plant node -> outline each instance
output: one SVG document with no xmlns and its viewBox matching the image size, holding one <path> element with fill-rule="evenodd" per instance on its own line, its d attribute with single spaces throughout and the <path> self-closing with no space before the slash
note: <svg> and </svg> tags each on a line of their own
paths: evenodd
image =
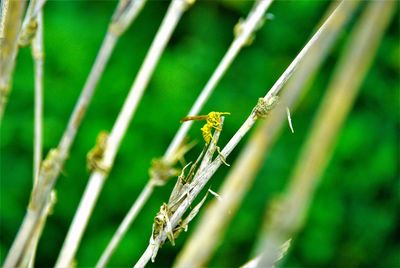
<svg viewBox="0 0 400 268">
<path fill-rule="evenodd" d="M 32 20 L 25 26 L 27 27 L 23 27 L 23 31 L 22 31 L 18 41 L 18 45 L 21 47 L 24 47 L 29 45 L 35 36 L 38 26 L 37 20 L 35 19 L 33 20 Z"/>
<path fill-rule="evenodd" d="M 257 118 L 266 118 L 271 110 L 274 108 L 277 103 L 279 99 L 279 97 L 277 96 L 272 96 L 266 100 L 263 98 L 259 98 L 257 104 L 253 110 L 253 112 Z"/>
<path fill-rule="evenodd" d="M 110 168 L 104 164 L 103 159 L 104 153 L 106 149 L 108 137 L 108 133 L 105 131 L 101 131 L 103 132 L 100 132 L 97 138 L 95 146 L 88 152 L 87 157 L 87 169 L 92 172 L 92 171 L 96 170 L 106 174 L 109 172 Z"/>
</svg>

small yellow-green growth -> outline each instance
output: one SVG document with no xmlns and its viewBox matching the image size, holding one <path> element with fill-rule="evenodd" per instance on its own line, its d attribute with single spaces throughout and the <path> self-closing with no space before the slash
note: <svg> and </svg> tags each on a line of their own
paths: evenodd
<svg viewBox="0 0 400 268">
<path fill-rule="evenodd" d="M 108 136 L 108 132 L 103 131 L 101 132 L 100 132 L 97 138 L 95 146 L 88 152 L 87 157 L 87 167 L 89 171 L 92 171 L 97 170 L 106 173 L 108 173 L 109 168 L 107 167 L 102 163 L 103 159 L 104 152 L 106 148 Z"/>
<path fill-rule="evenodd" d="M 34 38 L 38 27 L 38 23 L 36 19 L 32 20 L 25 26 L 27 27 L 23 27 L 22 31 L 19 37 L 19 41 L 18 42 L 19 46 L 23 47 L 27 46 L 31 43 L 33 38 Z"/>
<path fill-rule="evenodd" d="M 272 96 L 266 100 L 263 98 L 259 98 L 257 104 L 253 110 L 253 112 L 257 118 L 266 118 L 271 110 L 273 109 L 278 102 L 279 98 L 278 96 Z"/>
<path fill-rule="evenodd" d="M 169 219 L 172 214 L 171 211 L 166 203 L 162 203 L 164 204 L 160 207 L 160 211 L 159 211 L 154 219 L 153 228 L 153 238 L 157 237 L 162 231 L 166 226 L 167 229 L 167 234 L 168 238 L 174 246 L 174 238 L 170 221 Z"/>
</svg>

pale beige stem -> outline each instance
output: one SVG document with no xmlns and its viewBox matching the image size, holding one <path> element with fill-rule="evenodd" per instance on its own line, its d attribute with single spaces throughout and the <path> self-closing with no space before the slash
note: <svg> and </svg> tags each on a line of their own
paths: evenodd
<svg viewBox="0 0 400 268">
<path fill-rule="evenodd" d="M 133 218 L 135 218 L 139 212 L 142 205 L 149 197 L 151 195 L 154 188 L 151 184 L 147 184 L 137 199 L 137 202 L 131 208 L 125 217 L 107 246 L 101 257 L 96 265 L 97 268 L 105 267 L 112 255 L 112 254 L 126 232 L 128 230 Z"/>
<path fill-rule="evenodd" d="M 36 186 L 39 178 L 40 164 L 42 160 L 42 149 L 43 109 L 43 68 L 44 60 L 43 37 L 43 18 L 42 11 L 39 11 L 37 18 L 37 30 L 34 37 L 32 44 L 32 56 L 34 60 L 35 84 L 34 124 L 34 142 L 33 181 L 33 187 Z M 29 259 L 29 263 L 28 267 L 34 267 L 34 260 L 37 246 L 41 232 L 41 230 L 35 233 L 34 238 L 32 238 L 33 242 L 31 248 L 27 250 L 27 255 Z M 40 224 L 44 227 L 44 222 Z"/>
<path fill-rule="evenodd" d="M 280 105 L 274 110 L 269 115 L 255 131 L 249 140 L 224 181 L 220 191 L 221 200 L 213 200 L 206 209 L 197 226 L 185 244 L 173 266 L 175 267 L 204 267 L 209 260 L 223 238 L 224 232 L 234 216 L 243 198 L 251 186 L 262 163 L 279 132 L 286 120 L 284 107 L 293 107 L 298 101 L 299 96 L 304 94 L 305 86 L 318 69 L 320 65 L 326 57 L 337 38 L 338 34 L 348 20 L 357 5 L 357 1 L 346 2 L 338 11 L 327 28 L 331 29 L 321 34 L 321 38 L 317 40 L 316 45 L 311 48 L 309 56 L 305 58 L 286 85 L 280 97 Z"/>
<path fill-rule="evenodd" d="M 200 111 L 212 93 L 218 83 L 240 51 L 246 42 L 257 29 L 263 19 L 263 16 L 273 0 L 269 0 L 267 1 L 262 1 L 254 5 L 253 9 L 249 12 L 247 19 L 241 23 L 241 31 L 234 39 L 228 50 L 216 69 L 201 92 L 188 114 L 189 115 L 197 115 Z M 113 252 L 118 245 L 143 206 L 147 201 L 156 185 L 153 181 L 157 178 L 152 177 L 149 180 L 144 189 L 147 194 L 144 199 L 142 193 L 134 202 L 129 212 L 126 216 L 103 253 L 96 267 L 104 267 L 107 263 Z M 175 136 L 171 142 L 163 157 L 163 161 L 167 163 L 173 163 L 176 158 L 176 153 L 186 136 L 192 124 L 191 120 L 182 124 Z"/>
<path fill-rule="evenodd" d="M 356 2 L 348 2 L 338 11 L 336 16 L 331 22 L 330 27 L 331 31 L 327 31 L 321 34 L 321 38 L 317 41 L 316 46 L 311 48 L 309 57 L 305 58 L 288 83 L 284 88 L 280 100 L 280 104 L 257 129 L 252 136 L 228 175 L 222 186 L 220 194 L 222 199 L 221 201 L 213 200 L 203 215 L 196 229 L 185 245 L 174 265 L 176 267 L 186 267 L 190 264 L 194 267 L 204 266 L 212 255 L 222 238 L 225 228 L 230 222 L 232 218 L 235 214 L 242 199 L 251 185 L 269 148 L 278 134 L 285 121 L 285 116 L 284 107 L 291 107 L 306 88 L 304 86 L 314 74 L 325 57 L 336 39 L 338 33 L 345 23 L 356 6 Z"/>
<path fill-rule="evenodd" d="M 12 82 L 12 75 L 18 50 L 18 38 L 21 26 L 22 18 L 26 2 L 24 1 L 3 0 L 1 3 L 0 24 L 0 100 L 0 123 L 1 123 L 6 105 L 8 100 L 8 96 L 11 90 Z"/>
<path fill-rule="evenodd" d="M 120 0 L 113 17 L 96 59 L 81 94 L 70 118 L 66 129 L 58 146 L 61 155 L 66 159 L 68 155 L 71 145 L 74 139 L 95 91 L 97 85 L 102 75 L 106 65 L 110 57 L 119 38 L 137 16 L 145 3 L 145 0 L 130 0 L 128 1 Z"/>
<path fill-rule="evenodd" d="M 339 61 L 331 82 L 312 126 L 311 131 L 303 148 L 289 183 L 288 188 L 282 200 L 275 208 L 272 213 L 263 245 L 262 255 L 257 267 L 269 267 L 275 262 L 281 245 L 290 238 L 294 236 L 304 223 L 307 212 L 315 190 L 320 182 L 322 174 L 332 154 L 337 136 L 344 121 L 349 112 L 363 80 L 374 56 L 380 40 L 393 12 L 394 1 L 372 1 L 367 7 L 350 38 L 349 42 Z"/>
<path fill-rule="evenodd" d="M 190 206 L 211 177 L 211 171 L 206 168 L 211 164 L 212 157 L 217 148 L 217 143 L 222 129 L 224 118 L 221 116 L 219 127 L 215 131 L 209 146 L 205 147 L 205 151 L 201 152 L 198 159 L 194 165 L 198 165 L 197 161 L 201 160 L 200 166 L 199 166 L 192 179 L 188 180 L 185 185 L 180 184 L 180 188 L 182 191 L 175 192 L 177 186 L 175 186 L 170 196 L 169 201 L 167 206 L 174 206 L 174 212 L 169 219 L 169 224 L 170 228 L 164 228 L 164 223 L 162 226 L 157 235 L 153 237 L 154 231 L 154 224 L 153 227 L 153 231 L 150 240 L 149 245 L 141 257 L 134 266 L 136 268 L 144 268 L 150 259 L 154 261 L 158 251 L 164 243 L 167 236 L 168 230 L 174 230 L 178 223 L 183 221 L 183 215 Z M 178 178 L 177 184 L 179 185 L 181 178 Z M 172 204 L 169 202 L 173 200 L 177 202 Z M 198 211 L 194 213 L 192 219 L 197 213 Z M 187 224 L 184 228 L 188 228 Z M 175 205 L 178 206 L 175 210 Z M 186 186 L 185 190 L 182 189 Z"/>
<path fill-rule="evenodd" d="M 27 247 L 26 254 L 23 255 L 20 267 L 34 267 L 34 263 L 37 247 L 38 244 L 42 233 L 46 223 L 45 218 L 41 218 L 38 225 L 36 226 L 32 236 Z M 51 198 L 50 202 L 47 203 L 47 207 L 45 208 L 45 212 L 47 215 L 51 213 L 54 205 L 56 201 L 56 194 L 54 190 L 51 194 Z"/>
<path fill-rule="evenodd" d="M 181 204 L 170 218 L 170 224 L 172 228 L 175 228 L 181 218 L 199 192 L 211 178 L 226 158 L 232 151 L 251 128 L 257 119 L 257 114 L 256 109 L 257 105 L 243 124 L 230 140 L 216 159 L 205 168 L 201 170 L 200 174 L 196 174 L 196 180 L 198 183 L 193 189 L 190 195 L 186 197 L 186 201 Z M 277 95 L 298 66 L 309 52 L 310 48 L 314 46 L 316 42 L 320 37 L 321 33 L 325 31 L 337 10 L 337 8 L 335 11 L 312 37 L 281 76 L 267 93 L 262 101 L 269 104 L 273 97 Z M 149 244 L 147 248 L 134 267 L 142 267 L 147 264 L 157 248 L 164 243 L 167 237 L 167 232 L 164 229 L 153 242 Z"/>
<path fill-rule="evenodd" d="M 38 18 L 39 14 L 42 10 L 46 0 L 30 0 L 29 3 L 24 20 L 23 21 L 20 33 L 18 42 L 19 46 L 23 47 L 28 45 L 31 44 L 36 35 L 36 31 L 38 30 L 39 26 Z"/>
<path fill-rule="evenodd" d="M 38 26 L 37 32 L 32 44 L 32 56 L 34 60 L 35 78 L 35 98 L 34 123 L 35 127 L 34 136 L 34 166 L 33 164 L 34 172 L 34 185 L 36 185 L 39 177 L 40 162 L 42 161 L 42 154 L 43 112 L 43 67 L 44 61 L 43 38 L 43 16 L 41 11 L 40 11 L 37 18 Z"/>
<path fill-rule="evenodd" d="M 87 108 L 91 100 L 98 82 L 111 55 L 119 36 L 123 33 L 132 22 L 142 8 L 146 0 L 121 0 L 115 11 L 100 49 L 80 96 L 70 118 L 67 126 L 57 148 L 50 151 L 46 158 L 48 160 L 46 168 L 41 168 L 37 185 L 33 189 L 31 196 L 31 200 L 26 215 L 8 254 L 5 262 L 8 267 L 12 267 L 19 266 L 23 255 L 26 254 L 27 245 L 34 236 L 34 231 L 41 222 L 47 218 L 46 208 L 51 199 L 50 197 L 58 177 L 65 162 L 68 157 L 70 149 Z M 37 8 L 33 10 L 33 15 L 40 11 L 40 8 L 43 6 L 44 0 L 37 0 L 36 4 Z M 17 3 L 24 3 L 24 1 L 10 1 Z"/>
<path fill-rule="evenodd" d="M 127 97 L 110 134 L 107 140 L 107 145 L 103 155 L 102 163 L 109 170 L 112 166 L 121 142 L 131 121 L 157 63 L 182 15 L 190 4 L 189 0 L 173 0 L 169 7 L 166 15 L 155 37 L 143 63 Z M 56 264 L 57 268 L 68 267 L 73 259 L 99 194 L 108 175 L 106 171 L 94 170 L 90 176 L 89 181 L 68 232 Z"/>
<path fill-rule="evenodd" d="M 264 97 L 263 102 L 267 103 L 271 103 L 274 97 L 280 92 L 287 81 L 292 75 L 295 70 L 303 60 L 308 53 L 312 46 L 314 46 L 316 42 L 320 37 L 322 33 L 329 29 L 330 22 L 335 16 L 335 14 L 342 5 L 343 1 L 335 10 L 318 30 L 312 37 L 287 68 L 284 72 L 274 84 Z M 220 154 L 227 157 L 251 128 L 254 124 L 257 118 L 257 114 L 253 111 L 245 121 L 239 129 L 229 141 Z M 222 160 L 218 157 L 214 162 L 216 164 Z"/>
<path fill-rule="evenodd" d="M 240 51 L 243 46 L 251 39 L 253 34 L 261 24 L 265 14 L 272 2 L 272 0 L 263 0 L 256 3 L 250 12 L 246 20 L 237 24 L 240 29 L 238 34 L 233 41 L 225 55 L 203 89 L 188 113 L 188 115 L 196 115 L 199 113 L 220 80 Z M 186 136 L 189 129 L 193 122 L 194 121 L 187 121 L 182 124 L 169 146 L 164 156 L 165 160 L 171 158 Z"/>
</svg>

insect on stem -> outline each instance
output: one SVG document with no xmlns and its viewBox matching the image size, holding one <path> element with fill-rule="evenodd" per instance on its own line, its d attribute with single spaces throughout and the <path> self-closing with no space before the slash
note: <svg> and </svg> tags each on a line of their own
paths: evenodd
<svg viewBox="0 0 400 268">
<path fill-rule="evenodd" d="M 212 129 L 215 129 L 221 131 L 220 126 L 221 116 L 224 115 L 228 115 L 231 113 L 227 112 L 211 112 L 207 115 L 193 116 L 188 116 L 180 120 L 182 122 L 192 120 L 205 120 L 207 121 L 205 125 L 201 128 L 202 134 L 206 144 L 210 144 L 209 143 L 212 138 L 212 134 L 211 133 Z"/>
</svg>

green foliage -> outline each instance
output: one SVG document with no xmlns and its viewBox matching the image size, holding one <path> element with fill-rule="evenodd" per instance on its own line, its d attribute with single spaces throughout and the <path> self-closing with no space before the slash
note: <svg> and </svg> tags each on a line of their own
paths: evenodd
<svg viewBox="0 0 400 268">
<path fill-rule="evenodd" d="M 315 198 L 305 227 L 294 242 L 284 266 L 293 267 L 399 267 L 399 173 L 399 52 L 398 12 L 383 40 L 376 59 L 363 85 L 354 108 L 344 126 L 334 155 Z M 99 199 L 77 255 L 78 266 L 89 266 L 95 263 L 122 219 L 146 182 L 151 159 L 162 155 L 186 113 L 218 63 L 233 38 L 232 29 L 239 17 L 245 15 L 250 6 L 244 1 L 199 1 L 183 17 L 155 72 L 119 152 L 113 169 Z M 110 130 L 166 9 L 167 3 L 151 0 L 126 35 L 121 38 L 102 79 L 57 185 L 58 201 L 46 225 L 37 255 L 37 266 L 53 266 L 74 213 L 87 182 L 85 155 L 94 144 L 97 134 L 102 130 Z M 95 57 L 116 2 L 100 1 L 95 4 L 81 1 L 49 1 L 45 8 L 45 63 L 44 152 L 56 146 Z M 323 1 L 278 1 L 270 8 L 276 19 L 267 21 L 257 35 L 253 45 L 243 50 L 219 85 L 203 111 L 228 111 L 232 114 L 226 119 L 221 139 L 225 143 L 247 116 L 257 101 L 279 76 L 306 42 L 327 7 Z M 247 260 L 263 219 L 266 203 L 283 189 L 330 77 L 341 50 L 337 48 L 311 86 L 310 91 L 292 118 L 296 132 L 293 136 L 287 126 L 267 158 L 254 186 L 228 230 L 228 238 L 223 241 L 216 257 L 211 261 L 211 266 L 226 267 L 238 266 Z M 29 49 L 20 49 L 15 70 L 13 89 L 1 129 L 0 147 L 1 151 L 0 168 L 1 261 L 2 263 L 25 213 L 32 184 L 33 90 L 32 62 Z M 164 189 L 157 189 L 111 260 L 110 266 L 130 266 L 138 259 L 148 243 L 153 218 L 174 185 L 170 182 Z M 154 266 L 170 266 L 187 234 L 182 234 L 175 248 L 168 244 L 163 247 Z M 196 123 L 189 136 L 200 144 L 187 156 L 188 160 L 201 150 L 201 124 Z M 224 166 L 213 179 L 213 190 L 217 189 L 228 169 Z M 227 161 L 233 164 L 237 151 Z M 346 30 L 340 43 L 346 41 Z M 194 228 L 195 222 L 189 226 L 189 231 Z"/>
</svg>

